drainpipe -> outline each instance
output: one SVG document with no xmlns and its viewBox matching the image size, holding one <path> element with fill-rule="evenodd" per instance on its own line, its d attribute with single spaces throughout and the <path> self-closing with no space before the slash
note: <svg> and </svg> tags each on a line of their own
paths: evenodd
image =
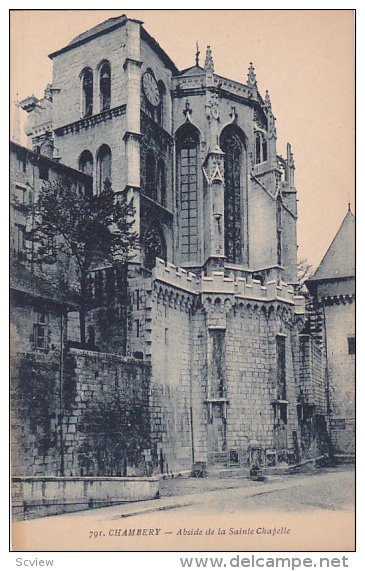
<svg viewBox="0 0 365 571">
<path fill-rule="evenodd" d="M 330 393 L 330 384 L 328 366 L 328 359 L 327 336 L 326 322 L 325 307 L 325 302 L 323 296 L 321 302 L 322 307 L 323 319 L 324 339 L 325 361 L 325 368 L 326 390 L 327 411 L 328 419 L 328 430 L 330 441 L 330 445 L 331 447 L 330 452 L 330 456 L 332 456 L 332 448 L 333 442 L 332 444 L 331 421 L 331 416 Z"/>
<path fill-rule="evenodd" d="M 194 437 L 193 418 L 193 409 L 191 405 L 190 410 L 190 418 L 191 434 L 191 438 L 192 456 L 192 464 L 196 463 L 195 462 L 195 456 L 194 441 Z"/>
<path fill-rule="evenodd" d="M 60 325 L 60 356 L 59 379 L 59 407 L 60 411 L 59 416 L 59 424 L 60 446 L 60 475 L 64 477 L 64 445 L 63 424 L 63 420 L 64 416 L 63 411 L 63 387 L 64 365 L 64 331 L 63 308 L 61 312 Z"/>
</svg>

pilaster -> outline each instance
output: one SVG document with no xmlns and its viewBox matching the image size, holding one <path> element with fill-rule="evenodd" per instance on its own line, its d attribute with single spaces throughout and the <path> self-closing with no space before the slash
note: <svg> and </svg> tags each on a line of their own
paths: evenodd
<svg viewBox="0 0 365 571">
<path fill-rule="evenodd" d="M 142 62 L 140 58 L 140 22 L 129 20 L 126 25 L 127 35 L 127 52 L 124 64 L 124 68 L 126 76 L 127 96 L 126 115 L 126 131 L 123 137 L 125 143 L 126 171 L 126 190 L 129 201 L 132 198 L 135 209 L 135 225 L 134 230 L 140 235 L 140 150 L 141 128 L 140 122 L 141 110 L 141 70 Z M 141 253 L 136 251 L 134 257 L 134 261 L 140 262 Z"/>
</svg>

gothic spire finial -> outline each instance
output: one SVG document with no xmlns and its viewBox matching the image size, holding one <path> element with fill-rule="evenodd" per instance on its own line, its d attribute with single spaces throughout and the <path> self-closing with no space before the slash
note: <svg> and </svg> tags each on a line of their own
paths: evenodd
<svg viewBox="0 0 365 571">
<path fill-rule="evenodd" d="M 252 62 L 250 62 L 250 63 L 247 76 L 247 85 L 251 86 L 252 87 L 256 87 L 257 85 L 257 83 L 255 69 Z"/>
<path fill-rule="evenodd" d="M 196 66 L 200 67 L 199 66 L 199 59 L 200 53 L 198 41 L 196 41 L 196 51 L 195 58 Z"/>
<path fill-rule="evenodd" d="M 271 108 L 271 102 L 269 94 L 269 92 L 270 91 L 266 90 L 265 95 L 265 107 L 267 108 Z"/>
<path fill-rule="evenodd" d="M 214 72 L 214 64 L 211 50 L 210 46 L 207 46 L 205 61 L 204 68 L 206 72 Z"/>
<path fill-rule="evenodd" d="M 16 98 L 14 102 L 15 107 L 14 112 L 13 125 L 12 136 L 12 140 L 17 143 L 20 143 L 21 134 L 20 123 L 20 109 L 19 102 L 18 93 L 16 93 Z"/>
</svg>

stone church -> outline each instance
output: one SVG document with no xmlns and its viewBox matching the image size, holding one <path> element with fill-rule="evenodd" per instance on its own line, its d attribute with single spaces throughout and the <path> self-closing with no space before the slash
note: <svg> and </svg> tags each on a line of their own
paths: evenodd
<svg viewBox="0 0 365 571">
<path fill-rule="evenodd" d="M 211 464 L 238 461 L 248 464 L 252 450 L 258 450 L 261 463 L 294 462 L 321 454 L 326 441 L 326 393 L 323 350 L 315 338 L 305 332 L 305 299 L 297 293 L 297 193 L 294 179 L 295 167 L 290 144 L 284 157 L 276 154 L 277 129 L 269 93 L 260 94 L 253 64 L 249 63 L 247 76 L 238 82 L 217 74 L 209 45 L 202 59 L 198 50 L 191 68 L 180 70 L 140 22 L 124 15 L 107 20 L 73 39 L 68 45 L 49 56 L 53 63 L 53 77 L 41 100 L 32 95 L 19 104 L 28 114 L 28 153 L 44 157 L 56 171 L 64 166 L 89 180 L 95 194 L 102 191 L 105 179 L 110 179 L 114 193 L 126 193 L 136 206 L 135 228 L 140 237 L 140 246 L 128 268 L 128 303 L 126 331 L 122 331 L 117 303 L 112 314 L 106 305 L 104 291 L 110 281 L 110 267 L 95 268 L 90 277 L 96 305 L 88 320 L 94 343 L 100 352 L 84 351 L 89 362 L 120 358 L 120 367 L 126 371 L 129 362 L 144 365 L 148 386 L 149 438 L 147 457 L 153 458 L 159 471 L 187 471 L 196 461 Z M 79 341 L 71 306 L 67 312 L 69 339 Z M 64 459 L 64 474 L 78 471 L 76 448 L 71 460 Z M 72 421 L 63 428 L 65 435 L 71 422 L 73 435 L 79 428 Z"/>
</svg>

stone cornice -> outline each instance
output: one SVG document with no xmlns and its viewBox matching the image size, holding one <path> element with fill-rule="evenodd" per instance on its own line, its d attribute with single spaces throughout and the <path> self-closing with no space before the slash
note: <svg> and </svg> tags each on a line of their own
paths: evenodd
<svg viewBox="0 0 365 571">
<path fill-rule="evenodd" d="M 126 131 L 124 135 L 123 136 L 123 140 L 128 140 L 129 138 L 141 141 L 142 135 L 140 132 L 132 131 Z"/>
<path fill-rule="evenodd" d="M 154 211 L 155 213 L 160 215 L 166 218 L 171 219 L 173 218 L 173 213 L 165 207 L 152 199 L 146 195 L 141 191 L 140 194 L 141 198 L 141 202 L 143 203 Z"/>
<path fill-rule="evenodd" d="M 84 117 L 74 122 L 55 129 L 55 134 L 58 136 L 62 136 L 66 134 L 77 132 L 81 130 L 89 128 L 118 116 L 124 115 L 126 112 L 126 103 L 117 107 L 103 111 L 97 114 L 88 117 Z"/>
<path fill-rule="evenodd" d="M 123 65 L 123 69 L 125 70 L 128 65 L 131 64 L 135 65 L 137 67 L 141 67 L 143 64 L 144 63 L 140 60 L 135 59 L 133 58 L 127 57 Z"/>
</svg>

